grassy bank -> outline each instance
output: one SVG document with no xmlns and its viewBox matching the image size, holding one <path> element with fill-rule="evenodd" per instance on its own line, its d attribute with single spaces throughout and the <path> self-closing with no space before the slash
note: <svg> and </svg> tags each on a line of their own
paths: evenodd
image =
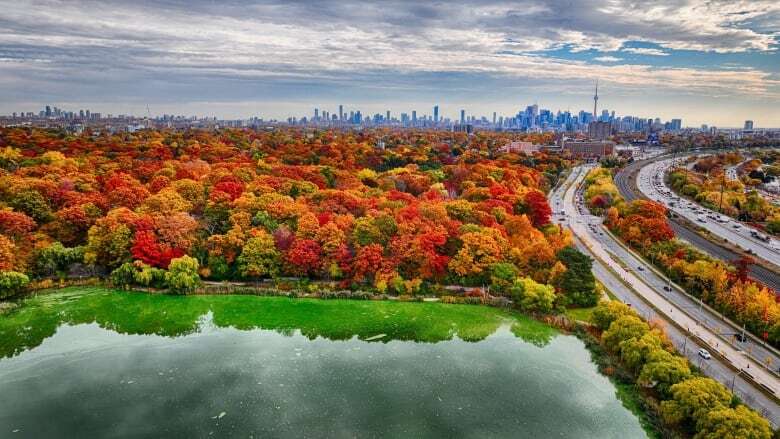
<svg viewBox="0 0 780 439">
<path fill-rule="evenodd" d="M 555 336 L 556 330 L 545 324 L 507 309 L 491 307 L 419 302 L 295 299 L 283 297 L 262 297 L 246 295 L 188 296 L 136 293 L 99 287 L 71 287 L 22 299 L 17 307 L 6 312 L 0 320 L 0 356 L 10 356 L 38 345 L 62 324 L 96 323 L 105 328 L 124 334 L 153 334 L 165 336 L 181 336 L 198 330 L 204 316 L 210 313 L 213 323 L 219 327 L 231 327 L 244 330 L 263 329 L 288 333 L 298 330 L 309 338 L 323 337 L 334 341 L 356 337 L 373 341 L 408 340 L 431 342 L 449 340 L 456 336 L 467 341 L 479 341 L 493 333 L 501 324 L 510 324 L 517 335 L 536 344 L 545 343 Z"/>
</svg>

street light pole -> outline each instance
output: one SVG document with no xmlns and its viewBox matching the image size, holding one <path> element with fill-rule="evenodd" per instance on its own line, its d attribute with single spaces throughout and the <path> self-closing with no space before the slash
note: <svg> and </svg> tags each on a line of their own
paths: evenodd
<svg viewBox="0 0 780 439">
<path fill-rule="evenodd" d="M 732 379 L 730 387 L 730 390 L 733 394 L 735 382 L 737 376 L 739 376 L 742 372 L 741 368 L 737 373 L 735 373 Z"/>
</svg>

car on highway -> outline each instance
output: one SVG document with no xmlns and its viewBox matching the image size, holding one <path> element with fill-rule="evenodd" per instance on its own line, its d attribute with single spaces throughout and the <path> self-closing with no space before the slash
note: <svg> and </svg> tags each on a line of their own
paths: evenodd
<svg viewBox="0 0 780 439">
<path fill-rule="evenodd" d="M 707 350 L 702 348 L 703 349 L 699 349 L 698 354 L 701 358 L 708 360 L 711 359 L 711 355 Z"/>
</svg>

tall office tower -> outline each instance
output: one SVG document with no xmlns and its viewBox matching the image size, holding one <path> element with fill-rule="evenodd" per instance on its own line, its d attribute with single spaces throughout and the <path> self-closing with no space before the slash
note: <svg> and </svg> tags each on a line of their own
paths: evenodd
<svg viewBox="0 0 780 439">
<path fill-rule="evenodd" d="M 460 112 L 460 123 L 461 125 L 465 124 L 465 110 L 462 109 Z"/>
<path fill-rule="evenodd" d="M 344 105 L 339 105 L 339 116 L 338 114 L 339 120 L 343 120 L 344 119 L 343 106 Z"/>
<path fill-rule="evenodd" d="M 435 105 L 433 109 L 434 124 L 439 122 L 439 106 L 437 105 Z"/>
<path fill-rule="evenodd" d="M 753 130 L 753 126 L 754 124 L 752 120 L 746 120 L 744 123 L 744 130 Z"/>
<path fill-rule="evenodd" d="M 417 115 L 416 110 L 413 110 L 412 113 L 412 123 L 415 124 L 416 124 L 417 120 Z"/>
<path fill-rule="evenodd" d="M 316 108 L 314 110 L 314 120 L 318 120 L 319 116 L 319 110 L 320 109 Z"/>
<path fill-rule="evenodd" d="M 598 81 L 597 79 L 596 84 L 594 99 L 594 107 L 593 116 L 596 117 L 597 112 L 598 92 Z"/>
<path fill-rule="evenodd" d="M 680 131 L 681 129 L 681 119 L 672 119 L 671 122 L 671 130 L 676 131 Z"/>
<path fill-rule="evenodd" d="M 387 110 L 386 113 L 386 122 L 390 122 L 391 117 L 391 113 L 390 110 Z"/>
<path fill-rule="evenodd" d="M 51 107 L 47 105 L 45 108 L 45 115 L 46 117 L 50 117 L 52 114 Z"/>
</svg>

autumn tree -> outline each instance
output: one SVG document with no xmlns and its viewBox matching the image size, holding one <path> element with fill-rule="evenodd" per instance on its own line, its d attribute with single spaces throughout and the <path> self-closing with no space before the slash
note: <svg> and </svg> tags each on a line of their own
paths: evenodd
<svg viewBox="0 0 780 439">
<path fill-rule="evenodd" d="M 670 391 L 671 399 L 661 402 L 661 412 L 664 419 L 668 424 L 685 424 L 691 431 L 695 426 L 697 421 L 706 417 L 707 413 L 715 409 L 729 407 L 732 400 L 732 395 L 724 385 L 710 378 L 704 377 L 694 377 L 671 386 Z"/>
<path fill-rule="evenodd" d="M 530 191 L 525 195 L 524 199 L 526 207 L 527 207 L 528 215 L 535 227 L 540 227 L 550 223 L 550 219 L 552 214 L 552 210 L 544 194 L 538 191 Z"/>
<path fill-rule="evenodd" d="M 286 260 L 292 273 L 300 275 L 306 275 L 314 273 L 320 268 L 321 256 L 322 249 L 316 241 L 308 239 L 298 239 L 293 242 L 286 255 Z"/>
<path fill-rule="evenodd" d="M 771 429 L 768 421 L 744 405 L 740 405 L 735 408 L 730 408 L 724 407 L 710 411 L 697 422 L 697 432 L 693 439 L 715 439 L 732 438 L 769 439 L 773 437 L 773 433 Z"/>
</svg>

